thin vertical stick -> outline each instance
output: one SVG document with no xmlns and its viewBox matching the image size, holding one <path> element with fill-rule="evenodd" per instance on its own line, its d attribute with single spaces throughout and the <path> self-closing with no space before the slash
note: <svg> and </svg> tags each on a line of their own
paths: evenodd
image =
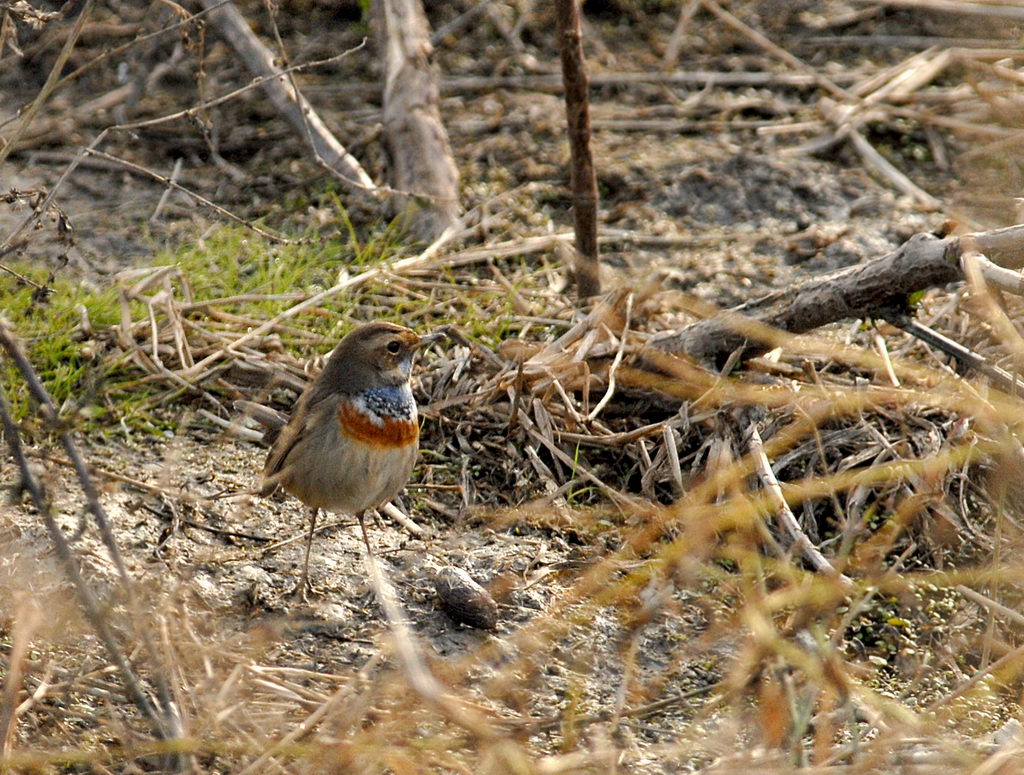
<svg viewBox="0 0 1024 775">
<path fill-rule="evenodd" d="M 81 575 L 70 545 L 57 524 L 24 456 L 17 427 L 9 414 L 2 389 L 0 389 L 0 417 L 8 443 L 21 471 L 22 479 L 34 502 L 55 545 L 58 558 L 77 589 L 86 618 L 91 622 L 107 649 L 113 662 L 120 668 L 129 697 L 153 725 L 155 734 L 161 739 L 181 737 L 181 721 L 167 682 L 159 669 L 153 676 L 161 703 L 159 710 L 153 704 L 135 675 L 127 658 L 119 649 L 114 632 L 98 599 Z M 0 345 L 25 379 L 29 392 L 36 401 L 43 416 L 58 431 L 63 445 L 79 479 L 89 510 L 97 524 L 103 542 L 118 573 L 129 609 L 137 622 L 142 618 L 133 587 L 108 518 L 99 499 L 99 494 L 88 468 L 69 432 L 61 428 L 57 407 L 26 356 L 20 342 L 0 317 Z M 137 633 L 153 660 L 157 663 L 157 653 L 145 629 Z M 184 759 L 173 755 L 179 769 L 187 764 Z"/>
<path fill-rule="evenodd" d="M 556 4 L 557 29 L 561 58 L 572 166 L 571 173 L 576 252 L 573 269 L 579 298 L 583 299 L 600 294 L 597 234 L 597 185 L 590 145 L 591 130 L 588 99 L 589 80 L 585 68 L 582 46 L 581 19 L 578 0 L 558 0 Z"/>
</svg>

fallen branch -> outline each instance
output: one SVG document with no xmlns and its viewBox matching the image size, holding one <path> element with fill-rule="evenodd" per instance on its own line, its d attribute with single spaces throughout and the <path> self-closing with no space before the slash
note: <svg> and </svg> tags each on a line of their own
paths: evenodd
<svg viewBox="0 0 1024 775">
<path fill-rule="evenodd" d="M 648 84 L 663 84 L 703 88 L 709 85 L 720 87 L 737 87 L 741 86 L 762 87 L 774 86 L 811 88 L 818 86 L 818 78 L 813 74 L 804 72 L 796 73 L 705 71 L 689 71 L 685 72 L 629 72 L 595 73 L 590 77 L 591 86 L 624 86 Z M 520 89 L 562 91 L 563 83 L 560 75 L 524 75 L 520 76 L 469 76 L 448 78 L 442 81 L 442 92 L 449 93 L 498 90 L 503 89 Z M 836 83 L 849 83 L 858 79 L 853 73 L 838 73 L 831 80 Z"/>
<path fill-rule="evenodd" d="M 950 13 L 958 15 L 971 15 L 996 19 L 1002 19 L 1020 22 L 1024 20 L 1024 7 L 1008 3 L 976 2 L 968 2 L 964 0 L 880 0 L 855 0 L 861 4 L 870 4 L 876 6 L 883 6 Z"/>
<path fill-rule="evenodd" d="M 439 72 L 429 59 L 431 51 L 428 23 L 420 0 L 383 0 L 375 4 L 379 47 L 383 54 L 385 71 L 382 117 L 390 187 L 399 192 L 390 201 L 390 211 L 406 220 L 407 228 L 420 239 L 432 240 L 456 225 L 459 215 L 459 176 L 439 107 Z"/>
<path fill-rule="evenodd" d="M 879 316 L 882 310 L 905 307 L 907 297 L 914 292 L 965 279 L 959 260 L 964 253 L 972 250 L 982 253 L 993 263 L 1003 267 L 1024 267 L 1024 224 L 991 231 L 941 238 L 928 234 L 917 234 L 887 256 L 812 279 L 792 289 L 777 291 L 680 330 L 659 335 L 650 342 L 653 347 L 669 352 L 687 354 L 701 361 L 721 364 L 735 351 L 748 358 L 775 345 L 764 332 L 763 325 L 793 334 L 802 333 L 838 320 Z"/>
</svg>

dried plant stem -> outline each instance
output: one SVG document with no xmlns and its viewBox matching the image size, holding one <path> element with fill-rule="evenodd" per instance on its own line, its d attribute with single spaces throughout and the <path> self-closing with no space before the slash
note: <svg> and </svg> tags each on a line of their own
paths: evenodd
<svg viewBox="0 0 1024 775">
<path fill-rule="evenodd" d="M 816 83 L 834 95 L 847 100 L 856 101 L 855 97 L 819 71 L 793 55 L 788 51 L 774 43 L 761 33 L 744 23 L 733 14 L 723 8 L 713 0 L 701 0 L 702 6 L 729 26 L 743 34 L 756 45 L 789 66 L 812 77 Z"/>
<path fill-rule="evenodd" d="M 430 42 L 432 46 L 437 46 L 446 40 L 446 38 L 453 35 L 461 30 L 483 12 L 487 10 L 489 5 L 495 0 L 479 0 L 473 6 L 438 29 L 431 35 Z"/>
<path fill-rule="evenodd" d="M 317 67 L 333 64 L 364 48 L 365 40 L 359 44 L 338 54 L 327 58 L 291 65 L 278 71 L 252 79 L 250 82 L 231 91 L 186 109 L 154 118 L 120 124 L 108 129 L 131 130 L 159 125 L 185 118 L 192 118 L 202 112 L 227 102 L 255 88 L 262 86 L 268 82 L 293 73 Z M 216 7 L 224 4 L 219 2 Z"/>
<path fill-rule="evenodd" d="M 58 555 L 67 573 L 78 590 L 80 599 L 87 616 L 124 676 L 129 695 L 138 708 L 152 722 L 155 734 L 162 739 L 181 737 L 181 722 L 162 670 L 156 664 L 155 679 L 162 706 L 158 711 L 141 688 L 127 660 L 120 651 L 103 609 L 81 575 L 67 539 L 54 519 L 22 449 L 17 427 L 10 416 L 4 398 L 0 394 L 0 405 L 6 433 L 25 482 L 56 546 Z M 97 524 L 101 538 L 117 571 L 131 612 L 138 614 L 137 600 L 114 534 L 87 466 L 69 432 L 60 430 L 60 439 L 74 467 L 89 510 Z M 61 424 L 56 407 L 22 350 L 20 343 L 4 323 L 0 320 L 0 343 L 25 380 L 30 393 L 41 409 L 44 417 L 53 428 L 60 429 Z M 138 633 L 152 659 L 157 660 L 157 653 L 147 632 L 141 629 Z"/>
<path fill-rule="evenodd" d="M 675 67 L 683 40 L 690 22 L 701 4 L 700 0 L 690 0 L 681 7 L 680 15 L 665 50 L 662 61 L 662 66 L 666 71 Z"/>
<path fill-rule="evenodd" d="M 200 24 L 205 16 L 212 10 L 232 0 L 220 0 L 207 9 L 191 14 L 180 20 L 147 34 L 139 36 L 122 45 L 107 49 L 58 81 L 55 88 L 59 88 L 69 82 L 78 78 L 102 62 L 119 55 L 131 48 L 154 38 L 192 24 Z"/>
<path fill-rule="evenodd" d="M 1014 624 L 1019 627 L 1024 626 L 1024 615 L 964 585 L 957 585 L 955 588 L 960 594 L 994 613 L 1001 615 Z"/>
<path fill-rule="evenodd" d="M 239 347 L 258 338 L 271 331 L 282 322 L 318 306 L 327 299 L 331 298 L 344 291 L 390 273 L 397 274 L 408 271 L 425 268 L 433 262 L 434 256 L 441 246 L 453 237 L 456 232 L 448 230 L 438 238 L 420 254 L 396 260 L 388 264 L 372 268 L 354 276 L 346 278 L 330 288 L 306 299 L 280 313 L 273 318 L 247 332 L 230 343 L 218 349 L 198 362 L 191 368 L 178 375 L 198 382 L 203 374 L 215 363 Z"/>
<path fill-rule="evenodd" d="M 750 451 L 763 487 L 776 510 L 780 526 L 789 538 L 791 546 L 795 547 L 817 571 L 837 579 L 845 586 L 851 586 L 852 582 L 850 578 L 838 572 L 828 559 L 824 556 L 803 531 L 788 505 L 766 455 L 761 437 L 756 428 L 751 428 Z"/>
<path fill-rule="evenodd" d="M 851 126 L 844 127 L 846 136 L 850 139 L 862 160 L 898 190 L 912 197 L 923 206 L 931 210 L 942 210 L 942 203 L 919 187 L 876 150 L 859 131 Z"/>
<path fill-rule="evenodd" d="M 4 758 L 9 757 L 18 709 L 16 702 L 24 671 L 28 649 L 34 633 L 43 620 L 42 612 L 32 599 L 24 599 L 15 610 L 13 632 L 11 636 L 12 645 L 7 661 L 7 672 L 4 681 L 0 714 L 0 757 Z"/>
<path fill-rule="evenodd" d="M 962 269 L 971 286 L 972 297 L 978 300 L 980 310 L 985 320 L 997 333 L 1002 343 L 1015 357 L 1018 371 L 1024 360 L 1024 340 L 1015 323 L 1008 315 L 1004 307 L 1000 305 L 986 282 L 978 261 L 979 253 L 973 250 L 965 250 L 960 257 Z"/>
<path fill-rule="evenodd" d="M 1024 645 L 1021 645 L 1005 654 L 1001 657 L 975 673 L 955 689 L 929 703 L 924 710 L 928 712 L 934 712 L 944 705 L 962 696 L 988 676 L 1001 670 L 1006 666 L 1020 660 L 1024 655 Z"/>
<path fill-rule="evenodd" d="M 447 688 L 434 677 L 423 660 L 400 605 L 394 589 L 382 571 L 375 556 L 367 550 L 365 557 L 365 564 L 371 587 L 383 611 L 392 636 L 395 653 L 412 690 L 449 720 L 483 740 L 490 740 L 498 737 L 496 730 L 487 720 L 468 705 L 456 699 Z"/>
<path fill-rule="evenodd" d="M 873 338 L 877 350 L 883 361 L 885 368 L 886 374 L 894 387 L 900 387 L 900 381 L 895 371 L 884 337 L 876 331 Z"/>
<path fill-rule="evenodd" d="M 342 702 L 351 698 L 355 691 L 355 680 L 349 680 L 301 722 L 293 727 L 287 734 L 238 773 L 238 775 L 253 775 L 258 772 L 266 772 L 265 766 L 272 758 L 314 730 L 329 714 L 338 709 Z M 359 673 L 365 672 L 378 661 L 376 655 Z"/>
<path fill-rule="evenodd" d="M 586 417 L 586 421 L 593 421 L 610 401 L 616 390 L 616 373 L 624 355 L 625 347 L 631 321 L 633 302 L 633 296 L 631 292 L 626 299 L 625 323 L 622 330 L 619 334 L 619 345 L 614 359 L 609 369 L 607 391 Z"/>
<path fill-rule="evenodd" d="M 597 233 L 597 208 L 598 196 L 596 178 L 590 146 L 591 133 L 588 94 L 589 85 L 583 53 L 579 0 L 556 0 L 556 22 L 561 58 L 572 165 L 571 172 L 576 253 L 572 262 L 579 298 L 584 299 L 598 295 L 600 291 Z"/>
<path fill-rule="evenodd" d="M 709 694 L 723 688 L 717 683 L 712 683 L 684 692 L 676 693 L 655 701 L 624 710 L 620 714 L 620 718 L 643 718 L 666 709 L 682 705 L 689 700 Z M 522 725 L 525 729 L 531 732 L 540 732 L 556 729 L 565 724 L 567 719 L 563 713 L 546 719 L 528 722 Z M 572 723 L 574 727 L 609 721 L 613 716 L 609 710 L 596 713 L 572 718 Z"/>
</svg>

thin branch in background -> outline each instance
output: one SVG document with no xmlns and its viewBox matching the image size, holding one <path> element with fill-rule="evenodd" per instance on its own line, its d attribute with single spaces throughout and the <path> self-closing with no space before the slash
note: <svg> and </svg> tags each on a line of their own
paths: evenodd
<svg viewBox="0 0 1024 775">
<path fill-rule="evenodd" d="M 869 4 L 875 6 L 912 9 L 912 10 L 951 13 L 958 16 L 965 15 L 973 15 L 993 19 L 1001 19 L 1017 22 L 1024 22 L 1024 8 L 1012 2 L 970 2 L 966 0 L 854 0 L 859 4 Z"/>
<path fill-rule="evenodd" d="M 263 229 L 218 205 L 206 198 L 184 187 L 173 179 L 173 175 L 169 178 L 142 166 L 91 147 L 83 151 L 88 154 L 122 166 L 127 169 L 137 174 L 151 178 L 166 187 L 183 193 L 199 204 L 212 210 L 226 218 L 253 231 L 268 240 L 276 243 L 290 245 L 299 244 L 303 240 L 294 240 L 283 237 Z"/>
<path fill-rule="evenodd" d="M 227 102 L 255 88 L 262 86 L 268 82 L 292 73 L 333 64 L 364 48 L 366 42 L 365 38 L 360 44 L 336 55 L 321 59 L 291 65 L 276 72 L 254 78 L 247 83 L 229 92 L 202 102 L 191 107 L 155 118 L 120 124 L 108 128 L 120 130 L 132 130 L 155 126 L 184 118 L 191 119 L 203 112 Z"/>
<path fill-rule="evenodd" d="M 87 145 L 78 152 L 56 182 L 50 188 L 45 200 L 30 213 L 25 219 L 0 245 L 0 256 L 4 255 L 19 245 L 16 241 L 21 234 L 32 227 L 51 205 L 58 192 L 87 156 L 93 155 L 106 158 L 109 163 L 138 175 L 169 185 L 168 179 L 146 168 L 118 158 L 107 156 L 98 150 L 111 131 L 127 131 L 159 125 L 183 118 L 191 118 L 202 111 L 226 102 L 285 73 L 329 64 L 339 60 L 362 48 L 362 44 L 332 57 L 292 66 L 282 71 L 260 77 L 230 92 L 193 107 L 155 118 L 106 127 Z M 209 206 L 234 221 L 277 243 L 295 244 L 286 238 L 266 231 L 210 202 Z M 175 188 L 205 205 L 208 201 L 174 183 Z M 38 285 L 26 278 L 18 277 L 33 285 Z"/>
<path fill-rule="evenodd" d="M 487 9 L 494 0 L 480 0 L 476 4 L 435 31 L 430 39 L 431 45 L 436 47 L 444 41 L 448 37 L 453 35 L 461 30 Z"/>
<path fill-rule="evenodd" d="M 98 146 L 105 137 L 110 128 L 101 131 L 88 147 L 81 150 L 75 157 L 50 189 L 41 205 L 36 206 L 20 225 L 0 243 L 0 255 L 4 255 L 12 246 L 20 244 L 16 242 L 22 233 L 34 226 L 51 205 L 61 187 L 78 166 L 80 162 L 86 155 L 88 150 Z"/>
<path fill-rule="evenodd" d="M 686 32 L 696 12 L 700 6 L 700 0 L 689 0 L 681 9 L 679 18 L 666 47 L 662 62 L 663 69 L 670 70 L 675 67 Z"/>
<path fill-rule="evenodd" d="M 168 185 L 163 192 L 153 213 L 149 219 L 150 223 L 155 223 L 159 221 L 164 210 L 170 198 L 172 190 L 172 185 L 176 185 L 183 163 L 183 159 L 179 156 L 175 161 L 172 172 L 168 181 Z"/>
<path fill-rule="evenodd" d="M 807 74 L 814 78 L 817 84 L 835 96 L 854 103 L 858 102 L 856 97 L 820 71 L 793 55 L 787 50 L 781 47 L 725 9 L 713 0 L 700 0 L 703 7 L 722 21 L 745 36 L 761 49 L 794 69 Z"/>
<path fill-rule="evenodd" d="M 332 134 L 318 114 L 300 92 L 291 88 L 280 69 L 275 65 L 272 53 L 254 34 L 245 20 L 232 3 L 216 3 L 211 0 L 202 0 L 204 7 L 211 11 L 210 19 L 221 35 L 235 50 L 250 70 L 257 76 L 275 76 L 263 82 L 263 89 L 272 103 L 311 146 L 315 156 L 342 181 L 355 189 L 376 195 L 377 187 L 359 163 Z M 214 4 L 221 6 L 213 11 Z"/>
<path fill-rule="evenodd" d="M 0 271 L 6 272 L 12 276 L 19 282 L 33 288 L 38 292 L 49 293 L 51 289 L 47 286 L 36 281 L 26 276 L 4 263 L 0 261 Z M 13 245 L 9 245 L 0 247 L 0 257 L 16 250 L 25 243 L 21 242 Z"/>
<path fill-rule="evenodd" d="M 37 113 L 45 103 L 56 86 L 59 77 L 78 39 L 94 5 L 95 0 L 86 0 L 70 33 L 67 38 L 61 51 L 53 65 L 46 81 L 31 104 L 24 113 L 21 121 L 11 137 L 7 138 L 0 138 L 1 143 L 0 150 L 0 165 L 2 165 L 20 137 L 25 133 Z"/>
<path fill-rule="evenodd" d="M 573 262 L 578 298 L 584 299 L 601 294 L 597 237 L 597 213 L 598 191 L 590 144 L 591 133 L 588 92 L 589 86 L 582 46 L 581 17 L 578 0 L 558 0 L 556 4 L 557 30 L 561 59 L 572 167 L 571 172 L 576 253 Z"/>
<path fill-rule="evenodd" d="M 144 35 L 139 36 L 124 44 L 108 49 L 60 79 L 54 86 L 55 91 L 70 82 L 80 77 L 100 63 L 118 55 L 137 45 L 169 32 L 191 24 L 198 24 L 203 17 L 211 11 L 230 1 L 231 0 L 220 0 L 222 1 L 208 8 L 187 16 L 179 21 Z"/>
<path fill-rule="evenodd" d="M 335 139 L 312 108 L 304 108 L 298 112 L 301 128 L 297 126 L 306 142 L 313 151 L 316 162 L 335 176 L 351 173 L 356 176 L 359 188 L 365 188 L 369 179 L 368 174 L 360 175 L 362 171 L 356 159 L 347 153 L 339 162 L 329 163 L 320 152 L 325 147 L 331 151 Z M 287 76 L 287 82 L 291 93 L 300 104 L 305 99 L 300 89 L 277 23 L 278 3 L 263 0 L 277 48 L 277 58 L 272 61 L 272 67 Z M 231 35 L 250 36 L 243 47 L 232 43 L 245 59 L 245 50 L 251 49 L 257 54 L 262 43 L 245 24 L 241 29 L 231 29 Z M 260 56 L 260 62 L 250 69 L 257 73 L 264 71 L 265 60 Z M 241 18 L 232 4 L 227 10 L 227 19 L 235 15 Z M 226 24 L 220 24 L 222 35 L 231 42 Z M 269 82 L 264 90 L 272 100 L 273 82 Z M 344 180 L 351 185 L 354 181 Z M 352 169 L 338 169 L 347 166 Z M 277 67 L 279 62 L 284 68 Z M 285 117 L 290 118 L 287 111 Z"/>
<path fill-rule="evenodd" d="M 176 736 L 151 701 L 125 655 L 121 650 L 108 620 L 105 610 L 83 578 L 69 543 L 56 521 L 39 483 L 26 458 L 18 429 L 11 416 L 4 391 L 0 388 L 0 417 L 3 423 L 5 435 L 19 470 L 22 484 L 30 495 L 41 517 L 54 544 L 58 560 L 68 577 L 75 587 L 84 613 L 106 649 L 110 659 L 120 670 L 128 696 L 142 714 L 150 723 L 154 733 L 159 740 Z"/>
<path fill-rule="evenodd" d="M 141 687 L 126 658 L 119 649 L 102 606 L 82 577 L 67 539 L 57 524 L 29 465 L 21 444 L 19 432 L 8 410 L 5 396 L 0 392 L 0 411 L 3 415 L 5 433 L 19 467 L 24 485 L 32 497 L 56 546 L 58 557 L 76 588 L 87 617 L 99 634 L 111 657 L 121 670 L 130 698 L 153 725 L 154 733 L 161 739 L 181 737 L 182 724 L 163 671 L 155 663 L 154 677 L 162 707 L 158 710 Z M 103 542 L 117 571 L 131 612 L 138 615 L 139 609 L 132 585 L 109 520 L 99 500 L 99 494 L 86 465 L 69 432 L 62 427 L 56 406 L 25 355 L 20 343 L 5 323 L 0 319 L 0 343 L 25 380 L 30 393 L 40 407 L 45 419 L 57 432 L 76 473 L 86 499 L 88 509 L 95 519 Z M 152 659 L 157 661 L 157 652 L 147 632 L 142 629 L 137 631 Z"/>
<path fill-rule="evenodd" d="M 663 72 L 656 71 L 595 73 L 589 77 L 591 85 L 626 87 L 647 84 L 662 84 L 703 89 L 710 83 L 719 88 L 740 87 L 773 87 L 806 88 L 817 87 L 818 81 L 814 74 L 806 72 L 789 72 L 779 73 L 764 71 L 693 70 L 689 71 Z M 461 93 L 507 89 L 524 89 L 557 92 L 565 86 L 558 75 L 532 75 L 472 76 L 449 77 L 441 84 L 445 93 Z M 852 83 L 858 80 L 854 75 L 838 72 L 832 82 Z M 368 85 L 364 88 L 368 91 L 372 88 Z"/>
<path fill-rule="evenodd" d="M 852 127 L 845 127 L 846 131 L 840 130 L 840 134 L 845 134 L 850 140 L 863 161 L 899 191 L 912 197 L 924 207 L 930 210 L 941 210 L 943 206 L 942 202 L 929 194 L 918 186 L 899 170 L 871 145 L 861 132 Z"/>
</svg>

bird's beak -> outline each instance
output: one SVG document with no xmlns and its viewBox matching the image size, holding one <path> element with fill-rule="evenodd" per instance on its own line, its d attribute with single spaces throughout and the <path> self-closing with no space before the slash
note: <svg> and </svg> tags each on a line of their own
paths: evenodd
<svg viewBox="0 0 1024 775">
<path fill-rule="evenodd" d="M 416 346 L 418 350 L 443 339 L 447 336 L 447 331 L 440 330 L 424 335 L 420 336 L 419 340 Z"/>
</svg>

